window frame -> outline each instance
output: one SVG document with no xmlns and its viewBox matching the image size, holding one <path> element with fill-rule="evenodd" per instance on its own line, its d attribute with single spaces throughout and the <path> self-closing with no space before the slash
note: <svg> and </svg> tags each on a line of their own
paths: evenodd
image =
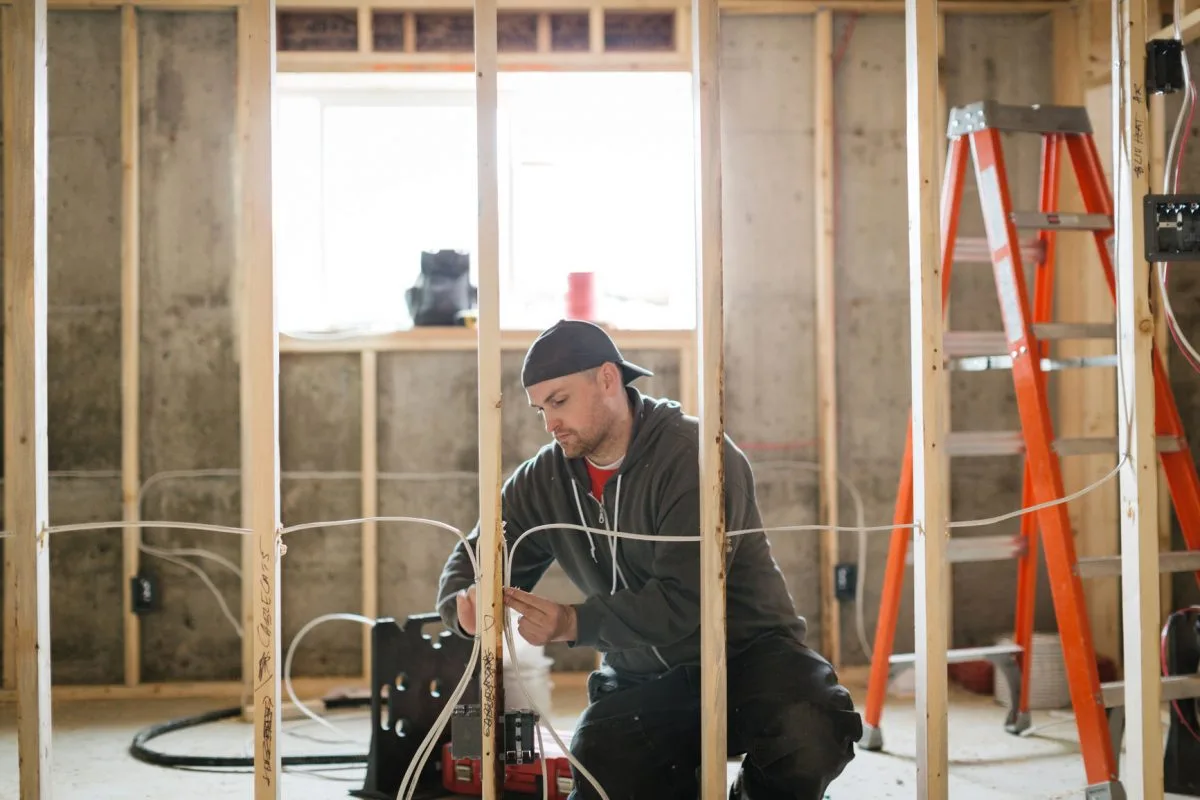
<svg viewBox="0 0 1200 800">
<path fill-rule="evenodd" d="M 456 86 L 449 82 L 472 77 L 451 73 L 432 73 L 440 78 L 449 78 L 447 85 L 434 87 L 373 85 L 365 86 L 289 84 L 287 78 L 314 77 L 291 73 L 276 85 L 279 98 L 301 98 L 315 100 L 319 105 L 319 127 L 317 144 L 323 172 L 326 152 L 325 116 L 327 109 L 339 107 L 360 108 L 457 108 L 475 112 L 476 102 L 474 85 Z M 518 149 L 514 146 L 513 133 L 514 124 L 508 109 L 519 90 L 501 86 L 498 91 L 499 129 L 498 161 L 500 190 L 499 208 L 503 223 L 500 230 L 501 330 L 522 331 L 535 327 L 528 324 L 505 325 L 504 317 L 530 302 L 511 289 L 519 284 L 516 254 L 516 231 L 518 227 L 515 206 Z M 350 336 L 356 338 L 400 335 L 412 331 L 412 327 L 388 331 L 338 331 L 327 328 L 314 330 L 289 330 L 282 334 L 297 339 L 307 339 Z M 319 212 L 321 223 L 320 273 L 323 284 L 331 273 L 325 242 L 327 215 L 322 201 Z M 688 324 L 679 323 L 663 326 L 631 326 L 628 330 L 695 332 L 695 318 Z M 477 284 L 479 264 L 476 258 L 471 259 L 471 280 Z M 336 325 L 336 320 L 326 319 L 327 325 Z"/>
</svg>

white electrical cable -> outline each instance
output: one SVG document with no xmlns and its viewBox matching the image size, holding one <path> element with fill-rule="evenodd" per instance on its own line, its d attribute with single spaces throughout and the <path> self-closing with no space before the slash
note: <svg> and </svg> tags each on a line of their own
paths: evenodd
<svg viewBox="0 0 1200 800">
<path fill-rule="evenodd" d="M 1163 194 L 1175 194 L 1178 190 L 1178 174 L 1180 167 L 1182 137 L 1186 118 L 1194 112 L 1197 93 L 1191 73 L 1189 60 L 1185 49 L 1181 59 L 1185 88 L 1184 94 L 1169 144 L 1163 178 Z M 1200 369 L 1200 355 L 1180 327 L 1173 310 L 1167 288 L 1167 262 L 1160 262 L 1155 265 L 1165 320 L 1170 328 L 1178 345 L 1185 351 L 1191 365 L 1195 369 Z M 1182 41 L 1182 0 L 1174 0 L 1172 12 L 1173 18 L 1172 23 L 1176 40 Z"/>
<path fill-rule="evenodd" d="M 290 700 L 303 714 L 342 737 L 344 741 L 355 741 L 350 735 L 313 711 L 296 696 L 291 677 L 291 669 L 294 653 L 300 641 L 311 629 L 325 622 L 336 620 L 359 622 L 373 628 L 377 621 L 361 615 L 350 613 L 330 613 L 313 618 L 300 629 L 290 643 L 285 656 L 283 677 L 285 689 Z"/>
<path fill-rule="evenodd" d="M 236 615 L 232 612 L 223 596 L 208 574 L 202 569 L 196 565 L 181 558 L 177 558 L 170 555 L 158 555 L 159 558 L 196 574 L 215 596 L 221 612 L 230 623 L 240 638 L 242 634 L 242 627 Z"/>
<path fill-rule="evenodd" d="M 199 548 L 178 548 L 164 549 L 140 543 L 139 549 L 149 555 L 164 559 L 171 556 L 190 556 L 214 561 L 232 572 L 236 577 L 240 578 L 242 573 L 240 567 L 225 557 L 215 552 Z"/>
<path fill-rule="evenodd" d="M 857 534 L 857 572 L 855 584 L 855 615 L 856 631 L 862 651 L 869 661 L 872 650 L 866 634 L 865 611 L 865 588 L 868 569 L 868 539 L 865 522 L 865 505 L 862 495 L 857 486 L 849 477 L 839 471 L 837 477 L 839 482 L 850 494 L 854 507 L 855 515 L 855 530 Z M 822 470 L 822 465 L 818 462 L 791 460 L 770 460 L 753 465 L 753 470 L 794 467 L 818 472 Z"/>
</svg>

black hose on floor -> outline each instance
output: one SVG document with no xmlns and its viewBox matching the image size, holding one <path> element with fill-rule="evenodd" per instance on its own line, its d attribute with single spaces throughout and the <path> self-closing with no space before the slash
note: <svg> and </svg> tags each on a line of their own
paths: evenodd
<svg viewBox="0 0 1200 800">
<path fill-rule="evenodd" d="M 142 762 L 162 767 L 219 768 L 254 767 L 253 757 L 175 755 L 149 749 L 146 745 L 150 740 L 169 733 L 240 716 L 243 708 L 237 706 L 180 718 L 151 726 L 140 731 L 134 737 L 130 747 L 130 755 Z M 367 764 L 368 758 L 367 754 L 315 754 L 317 755 L 282 756 L 282 767 L 357 764 Z"/>
</svg>

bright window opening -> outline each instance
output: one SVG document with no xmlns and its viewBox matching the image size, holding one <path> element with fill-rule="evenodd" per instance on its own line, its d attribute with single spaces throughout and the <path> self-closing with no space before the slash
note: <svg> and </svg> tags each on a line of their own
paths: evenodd
<svg viewBox="0 0 1200 800">
<path fill-rule="evenodd" d="M 501 323 L 505 329 L 539 329 L 567 315 L 568 275 L 592 272 L 594 318 L 625 329 L 689 329 L 694 327 L 696 272 L 692 89 L 688 73 L 507 73 L 500 76 L 499 126 Z M 471 254 L 471 285 L 477 285 L 477 211 L 474 85 L 472 74 L 334 75 L 280 74 L 275 161 L 276 242 L 280 328 L 287 333 L 385 332 L 413 327 L 405 295 L 419 277 L 422 251 L 459 250 Z"/>
</svg>

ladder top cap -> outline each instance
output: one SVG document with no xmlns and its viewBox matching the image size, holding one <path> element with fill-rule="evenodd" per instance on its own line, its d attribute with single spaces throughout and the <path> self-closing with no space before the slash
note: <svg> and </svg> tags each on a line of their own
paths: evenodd
<svg viewBox="0 0 1200 800">
<path fill-rule="evenodd" d="M 1078 106 L 1032 105 L 1006 105 L 988 100 L 957 107 L 950 111 L 947 134 L 950 139 L 987 129 L 1002 131 L 1047 134 L 1089 134 L 1093 132 L 1086 109 Z"/>
</svg>

